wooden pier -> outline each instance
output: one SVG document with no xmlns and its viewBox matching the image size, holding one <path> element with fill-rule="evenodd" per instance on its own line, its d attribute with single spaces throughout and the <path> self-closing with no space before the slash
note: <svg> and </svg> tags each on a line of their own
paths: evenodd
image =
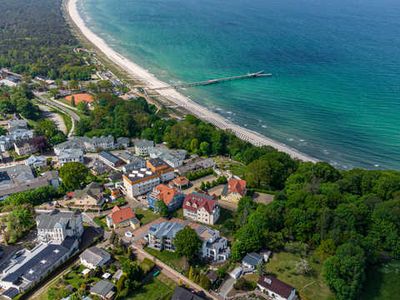
<svg viewBox="0 0 400 300">
<path fill-rule="evenodd" d="M 269 73 L 264 73 L 264 71 L 258 71 L 260 72 L 246 74 L 237 76 L 226 77 L 222 78 L 211 79 L 209 80 L 196 82 L 186 83 L 171 85 L 149 89 L 150 90 L 159 90 L 172 89 L 183 88 L 199 86 L 203 86 L 215 84 L 223 82 L 237 80 L 254 78 L 265 77 L 269 77 L 273 75 Z"/>
</svg>

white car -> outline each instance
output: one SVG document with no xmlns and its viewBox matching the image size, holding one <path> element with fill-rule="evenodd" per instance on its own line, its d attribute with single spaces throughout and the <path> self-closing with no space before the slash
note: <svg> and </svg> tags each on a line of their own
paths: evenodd
<svg viewBox="0 0 400 300">
<path fill-rule="evenodd" d="M 134 237 L 133 236 L 133 235 L 130 231 L 126 231 L 125 233 L 125 237 L 130 238 Z"/>
</svg>

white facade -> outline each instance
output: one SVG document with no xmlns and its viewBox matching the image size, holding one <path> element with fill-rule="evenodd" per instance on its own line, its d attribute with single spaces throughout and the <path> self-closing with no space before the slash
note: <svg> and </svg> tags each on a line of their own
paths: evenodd
<svg viewBox="0 0 400 300">
<path fill-rule="evenodd" d="M 84 161 L 84 155 L 82 150 L 80 149 L 66 149 L 58 154 L 58 161 L 60 165 L 64 165 L 65 163 L 74 162 L 78 162 L 83 163 Z"/>
<path fill-rule="evenodd" d="M 152 174 L 148 176 L 141 178 L 136 176 L 132 178 L 130 175 L 124 175 L 123 178 L 124 186 L 126 193 L 127 197 L 133 198 L 137 196 L 145 194 L 153 190 L 153 188 L 160 184 L 160 178 L 156 175 Z M 144 172 L 148 172 L 150 171 L 146 171 Z"/>
<path fill-rule="evenodd" d="M 42 242 L 51 242 L 56 244 L 60 244 L 64 241 L 66 237 L 71 237 L 80 238 L 84 231 L 81 214 L 75 214 L 71 212 L 61 212 L 53 211 L 53 212 L 46 214 L 39 215 L 36 219 L 37 227 L 37 239 Z"/>
<path fill-rule="evenodd" d="M 226 238 L 220 236 L 219 231 L 211 229 L 207 227 L 204 229 L 199 229 L 204 231 L 198 233 L 203 242 L 201 249 L 201 257 L 211 259 L 212 261 L 219 262 L 224 261 L 228 259 L 230 255 L 230 249 L 228 246 L 228 242 Z"/>
<path fill-rule="evenodd" d="M 214 225 L 217 221 L 220 215 L 220 211 L 219 206 L 216 205 L 212 213 L 210 213 L 203 207 L 194 211 L 187 209 L 183 208 L 183 216 L 189 219 L 191 219 L 197 222 L 204 223 L 202 224 Z"/>
<path fill-rule="evenodd" d="M 148 156 L 149 154 L 149 150 L 153 149 L 154 148 L 154 144 L 153 141 L 142 140 L 140 141 L 135 142 L 134 148 L 135 150 L 135 154 L 141 156 Z"/>
</svg>

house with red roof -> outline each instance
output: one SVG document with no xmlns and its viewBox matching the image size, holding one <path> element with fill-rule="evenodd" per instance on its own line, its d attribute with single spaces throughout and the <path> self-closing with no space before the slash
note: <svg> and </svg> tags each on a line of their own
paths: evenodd
<svg viewBox="0 0 400 300">
<path fill-rule="evenodd" d="M 107 226 L 110 228 L 114 228 L 114 229 L 131 226 L 134 230 L 140 227 L 140 222 L 133 211 L 130 207 L 126 207 L 122 208 L 115 206 L 112 210 L 110 214 L 106 217 Z"/>
<path fill-rule="evenodd" d="M 220 215 L 220 209 L 218 205 L 215 197 L 204 193 L 193 192 L 185 197 L 183 204 L 183 217 L 205 224 L 214 225 L 217 221 Z"/>
<path fill-rule="evenodd" d="M 291 300 L 296 299 L 296 292 L 295 288 L 291 286 L 271 275 L 261 276 L 258 281 L 257 286 L 263 293 L 267 295 L 273 299 L 282 300 Z"/>
<path fill-rule="evenodd" d="M 158 209 L 157 204 L 159 201 L 163 201 L 168 208 L 169 211 L 174 211 L 182 206 L 183 201 L 185 196 L 175 188 L 162 184 L 158 184 L 153 190 L 153 191 L 148 194 L 147 198 L 148 206 L 155 211 Z"/>
<path fill-rule="evenodd" d="M 237 203 L 243 196 L 245 196 L 247 191 L 246 186 L 246 181 L 241 179 L 231 178 L 225 186 L 222 192 L 221 196 L 221 200 L 223 200 Z"/>
</svg>

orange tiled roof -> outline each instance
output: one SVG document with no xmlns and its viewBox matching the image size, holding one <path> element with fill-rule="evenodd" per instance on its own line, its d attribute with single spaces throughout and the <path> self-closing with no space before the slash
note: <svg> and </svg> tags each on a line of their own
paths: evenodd
<svg viewBox="0 0 400 300">
<path fill-rule="evenodd" d="M 163 184 L 159 184 L 155 189 L 158 191 L 159 191 L 158 199 L 161 200 L 168 206 L 177 194 L 179 193 L 176 189 L 168 187 L 168 186 Z"/>
<path fill-rule="evenodd" d="M 246 186 L 246 181 L 233 178 L 230 178 L 228 182 L 228 192 L 231 193 L 237 193 L 243 196 L 245 194 Z"/>
<path fill-rule="evenodd" d="M 112 210 L 111 214 L 111 218 L 112 218 L 114 224 L 118 224 L 125 221 L 135 218 L 136 216 L 132 209 L 129 207 L 120 208 L 117 206 L 115 206 Z"/>
</svg>

